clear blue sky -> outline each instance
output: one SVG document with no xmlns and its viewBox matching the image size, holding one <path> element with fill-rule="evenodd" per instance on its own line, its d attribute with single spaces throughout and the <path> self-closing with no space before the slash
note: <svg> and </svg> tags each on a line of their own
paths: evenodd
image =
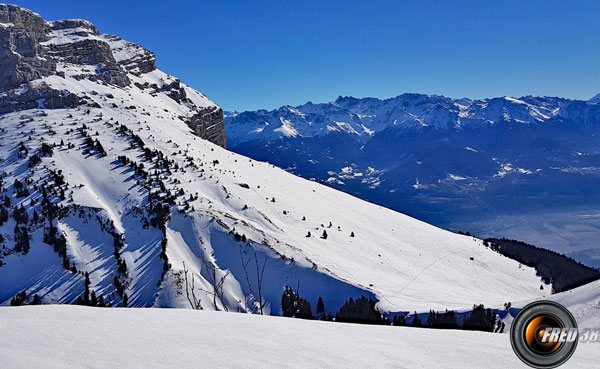
<svg viewBox="0 0 600 369">
<path fill-rule="evenodd" d="M 242 1 L 151 1 L 104 0 L 100 1 L 25 0 L 15 2 L 39 13 L 46 19 L 83 18 L 90 20 L 104 33 L 115 34 L 155 52 L 159 68 L 201 91 L 225 109 L 245 110 L 333 100 L 339 95 L 390 97 L 406 92 L 416 92 L 474 98 L 500 96 L 547 95 L 586 99 L 600 92 L 600 1 L 509 0 L 497 1 L 416 1 L 332 1 L 321 0 L 275 1 L 250 0 Z"/>
</svg>

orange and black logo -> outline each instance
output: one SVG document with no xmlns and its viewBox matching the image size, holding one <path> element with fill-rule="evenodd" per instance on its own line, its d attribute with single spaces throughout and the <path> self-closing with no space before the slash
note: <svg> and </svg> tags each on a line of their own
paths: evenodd
<svg viewBox="0 0 600 369">
<path fill-rule="evenodd" d="M 577 323 L 571 313 L 564 306 L 552 301 L 536 301 L 524 307 L 515 318 L 511 327 L 510 338 L 513 349 L 518 357 L 529 366 L 536 368 L 555 368 L 566 362 L 572 355 L 577 347 L 578 337 Z"/>
</svg>

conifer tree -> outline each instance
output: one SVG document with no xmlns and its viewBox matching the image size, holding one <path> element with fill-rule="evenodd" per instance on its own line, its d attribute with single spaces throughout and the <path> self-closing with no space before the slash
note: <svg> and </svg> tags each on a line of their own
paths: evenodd
<svg viewBox="0 0 600 369">
<path fill-rule="evenodd" d="M 401 315 L 397 315 L 395 316 L 394 317 L 392 323 L 395 326 L 406 326 L 406 317 Z"/>
<path fill-rule="evenodd" d="M 412 326 L 415 327 L 422 327 L 422 323 L 416 311 L 413 317 Z"/>
<path fill-rule="evenodd" d="M 90 289 L 89 291 L 90 284 L 89 273 L 87 272 L 85 272 L 85 277 L 84 286 L 85 284 L 84 291 L 84 297 L 83 299 L 86 305 L 90 303 Z"/>
<path fill-rule="evenodd" d="M 319 297 L 317 303 L 316 311 L 317 317 L 318 315 L 320 319 L 324 319 L 325 317 L 325 310 L 324 303 L 322 297 Z"/>
</svg>

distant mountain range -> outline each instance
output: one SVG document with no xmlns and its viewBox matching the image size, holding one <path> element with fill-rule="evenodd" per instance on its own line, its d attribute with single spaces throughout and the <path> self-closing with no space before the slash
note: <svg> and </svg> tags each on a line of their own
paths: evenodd
<svg viewBox="0 0 600 369">
<path fill-rule="evenodd" d="M 569 254 L 590 265 L 600 267 L 600 190 L 600 95 L 586 101 L 552 97 L 528 96 L 518 98 L 504 97 L 479 100 L 455 99 L 436 95 L 405 94 L 389 99 L 341 97 L 332 102 L 317 104 L 311 102 L 297 107 L 285 106 L 272 111 L 226 112 L 225 119 L 228 148 L 243 155 L 270 162 L 291 172 L 446 228 L 467 231 L 482 236 L 505 236 L 522 240 Z"/>
</svg>

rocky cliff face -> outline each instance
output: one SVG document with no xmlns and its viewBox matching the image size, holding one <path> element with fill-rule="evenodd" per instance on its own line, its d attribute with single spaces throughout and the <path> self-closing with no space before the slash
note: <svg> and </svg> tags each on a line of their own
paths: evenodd
<svg viewBox="0 0 600 369">
<path fill-rule="evenodd" d="M 40 44 L 47 40 L 50 27 L 39 15 L 12 5 L 6 5 L 0 4 L 0 89 L 15 87 L 23 83 L 49 75 L 55 72 L 56 68 L 55 62 L 47 57 L 47 49 Z"/>
<path fill-rule="evenodd" d="M 86 102 L 85 96 L 79 96 L 65 90 L 57 90 L 46 83 L 43 79 L 52 75 L 67 79 L 87 80 L 120 88 L 146 88 L 136 79 L 157 70 L 153 53 L 136 44 L 128 42 L 116 36 L 101 34 L 93 24 L 84 20 L 63 20 L 47 22 L 40 15 L 14 5 L 0 4 L 0 90 L 4 93 L 0 97 L 0 114 L 43 106 L 47 108 L 60 108 L 77 106 Z M 225 132 L 222 110 L 212 102 L 208 103 L 189 97 L 188 87 L 181 85 L 178 79 L 167 80 L 151 84 L 156 93 L 164 93 L 178 103 L 188 107 L 188 115 L 181 117 L 192 129 L 193 133 L 225 148 Z"/>
<path fill-rule="evenodd" d="M 213 108 L 208 108 L 201 111 L 192 116 L 187 122 L 190 127 L 194 130 L 195 134 L 223 147 L 226 147 L 226 139 L 224 123 L 224 115 L 222 109 L 217 107 Z"/>
</svg>

